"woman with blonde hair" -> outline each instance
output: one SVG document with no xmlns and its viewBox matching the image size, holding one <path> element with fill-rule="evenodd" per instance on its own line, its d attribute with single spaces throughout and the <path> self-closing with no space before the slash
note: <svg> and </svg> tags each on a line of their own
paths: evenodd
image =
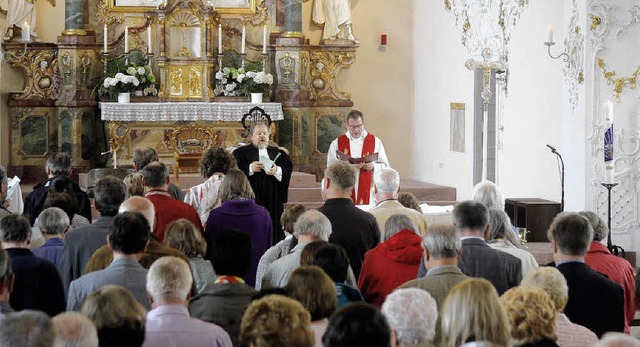
<svg viewBox="0 0 640 347">
<path fill-rule="evenodd" d="M 269 295 L 261 299 L 254 301 L 247 309 L 242 319 L 240 337 L 241 342 L 245 345 L 251 347 L 310 347 L 314 346 L 314 334 L 310 326 L 310 314 L 298 301 L 279 295 Z"/>
<path fill-rule="evenodd" d="M 506 313 L 499 302 L 497 291 L 489 281 L 481 278 L 470 278 L 459 283 L 451 289 L 443 305 L 441 312 L 441 326 L 443 345 L 447 347 L 470 346 L 507 346 L 509 342 L 509 323 Z"/>
<path fill-rule="evenodd" d="M 510 322 L 510 330 L 512 346 L 517 347 L 558 347 L 555 324 L 557 311 L 550 297 L 543 289 L 534 287 L 515 287 L 510 289 L 501 296 L 500 301 L 506 312 Z"/>
<path fill-rule="evenodd" d="M 293 298 L 299 301 L 307 310 L 311 315 L 311 327 L 315 334 L 315 347 L 322 347 L 322 337 L 328 325 L 328 317 L 335 312 L 338 304 L 337 300 L 336 289 L 332 280 L 322 269 L 316 266 L 299 266 L 290 276 L 286 288 Z"/>
<path fill-rule="evenodd" d="M 81 313 L 88 317 L 94 324 L 97 328 L 99 343 L 99 347 L 138 347 L 142 346 L 145 338 L 145 330 L 146 310 L 134 297 L 129 290 L 121 286 L 115 285 L 106 285 L 93 292 L 87 297 L 82 306 Z"/>
<path fill-rule="evenodd" d="M 216 277 L 213 267 L 210 261 L 204 259 L 207 245 L 200 232 L 193 223 L 185 219 L 179 219 L 169 224 L 166 230 L 164 244 L 178 250 L 188 257 L 193 276 L 194 281 L 198 293 L 202 292 L 206 285 L 214 281 Z"/>
<path fill-rule="evenodd" d="M 244 173 L 238 169 L 230 169 L 222 180 L 220 188 L 220 194 L 221 206 L 210 211 L 205 230 L 205 237 L 207 244 L 211 245 L 215 243 L 217 236 L 228 229 L 235 229 L 250 236 L 252 243 L 252 251 L 251 267 L 248 273 L 241 277 L 250 286 L 255 287 L 255 283 L 258 263 L 261 257 L 272 244 L 272 222 L 267 209 L 256 204 L 254 200 L 255 196 L 250 184 Z M 209 250 L 205 259 L 212 260 L 213 256 Z"/>
</svg>

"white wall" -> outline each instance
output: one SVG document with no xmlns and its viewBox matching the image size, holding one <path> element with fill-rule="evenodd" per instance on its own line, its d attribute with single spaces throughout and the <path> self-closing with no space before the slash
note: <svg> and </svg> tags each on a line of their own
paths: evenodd
<svg viewBox="0 0 640 347">
<path fill-rule="evenodd" d="M 546 48 L 542 43 L 547 25 L 562 29 L 564 10 L 557 0 L 538 0 L 531 2 L 526 9 L 511 39 L 509 63 L 509 93 L 504 104 L 504 148 L 499 154 L 500 161 L 498 169 L 499 184 L 507 197 L 536 197 L 560 201 L 560 178 L 555 157 L 545 145 L 550 143 L 566 156 L 575 155 L 575 141 L 561 141 L 565 132 L 573 133 L 577 116 L 570 121 L 564 121 L 567 117 L 563 104 L 562 61 L 547 58 Z M 418 179 L 439 184 L 454 186 L 458 189 L 458 200 L 470 198 L 473 182 L 472 174 L 473 166 L 473 75 L 464 66 L 467 56 L 466 50 L 460 42 L 460 31 L 455 27 L 453 15 L 445 11 L 442 1 L 416 1 L 414 15 L 414 48 L 415 71 L 414 80 L 414 120 L 415 124 L 414 147 L 414 160 L 417 164 L 413 174 Z M 449 102 L 466 102 L 466 153 L 449 152 Z M 556 30 L 556 42 L 563 42 L 562 30 Z M 571 179 L 584 170 L 582 166 L 571 172 Z M 572 188 L 572 193 L 580 195 L 579 189 Z M 563 45 L 556 45 L 557 50 Z"/>
</svg>

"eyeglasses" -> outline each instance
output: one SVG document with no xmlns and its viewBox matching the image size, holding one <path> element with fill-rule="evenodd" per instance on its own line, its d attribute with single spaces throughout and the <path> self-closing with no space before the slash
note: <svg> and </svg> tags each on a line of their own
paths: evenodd
<svg viewBox="0 0 640 347">
<path fill-rule="evenodd" d="M 358 125 L 348 125 L 348 128 L 352 130 L 361 129 L 364 127 L 364 124 L 360 124 Z"/>
</svg>

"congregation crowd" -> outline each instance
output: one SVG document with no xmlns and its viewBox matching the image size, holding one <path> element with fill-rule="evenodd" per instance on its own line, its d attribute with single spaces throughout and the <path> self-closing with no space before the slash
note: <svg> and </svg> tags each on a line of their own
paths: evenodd
<svg viewBox="0 0 640 347">
<path fill-rule="evenodd" d="M 367 212 L 355 206 L 352 194 L 358 184 L 355 166 L 338 160 L 327 166 L 322 184 L 323 206 L 312 210 L 301 205 L 275 206 L 263 202 L 272 194 L 286 203 L 286 191 L 264 182 L 289 182 L 292 168 L 286 158 L 270 168 L 242 157 L 244 149 L 234 154 L 215 146 L 202 155 L 201 169 L 205 182 L 187 190 L 185 194 L 169 180 L 169 172 L 152 148 L 137 148 L 132 161 L 137 172 L 122 179 L 111 176 L 102 177 L 92 189 L 92 199 L 70 178 L 71 158 L 65 153 L 53 154 L 46 163 L 48 179 L 34 187 L 24 203 L 24 215 L 12 214 L 0 206 L 0 346 L 239 346 L 254 347 L 369 346 L 640 346 L 629 334 L 636 307 L 635 270 L 627 260 L 612 255 L 602 243 L 609 232 L 605 223 L 594 212 L 560 213 L 547 231 L 555 262 L 539 266 L 532 254 L 522 247 L 520 238 L 504 210 L 504 199 L 498 186 L 486 180 L 474 187 L 473 196 L 454 205 L 452 223 L 429 225 L 414 196 L 400 192 L 400 174 L 387 166 L 373 170 L 371 197 L 378 203 Z M 255 149 L 267 150 L 268 127 L 258 125 L 252 130 Z M 7 195 L 7 171 L 0 166 L 0 201 Z M 100 217 L 92 219 L 92 202 Z M 276 150 L 265 155 L 278 158 Z"/>
</svg>

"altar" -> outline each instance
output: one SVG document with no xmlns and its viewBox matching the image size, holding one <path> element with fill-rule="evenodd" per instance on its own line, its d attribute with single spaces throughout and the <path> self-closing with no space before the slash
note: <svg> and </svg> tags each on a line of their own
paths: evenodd
<svg viewBox="0 0 640 347">
<path fill-rule="evenodd" d="M 125 103 L 103 102 L 99 105 L 102 120 L 106 122 L 107 133 L 111 150 L 119 160 L 130 164 L 133 150 L 138 147 L 149 147 L 154 148 L 163 161 L 169 164 L 175 160 L 176 155 L 194 152 L 201 152 L 212 146 L 232 147 L 244 141 L 248 131 L 242 119 L 246 117 L 251 118 L 255 115 L 247 115 L 253 112 L 258 119 L 262 113 L 268 115 L 270 121 L 279 121 L 284 119 L 281 103 L 216 102 L 155 102 Z M 272 133 L 277 129 L 272 122 Z"/>
</svg>

